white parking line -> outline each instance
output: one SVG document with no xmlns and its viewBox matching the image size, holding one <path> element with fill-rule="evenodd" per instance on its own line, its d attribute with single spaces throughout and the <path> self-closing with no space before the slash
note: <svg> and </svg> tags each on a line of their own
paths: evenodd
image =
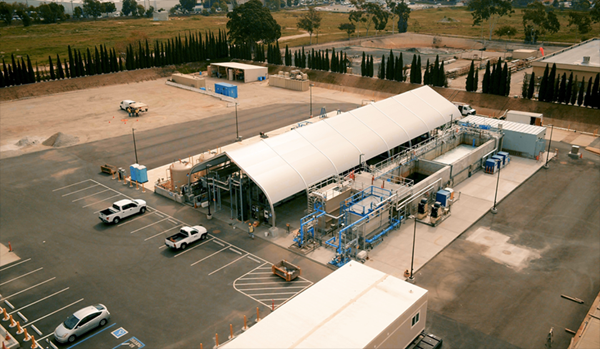
<svg viewBox="0 0 600 349">
<path fill-rule="evenodd" d="M 53 192 L 68 188 L 69 187 L 77 185 L 85 182 L 90 181 L 90 179 L 87 179 L 82 181 L 69 185 L 56 189 L 53 190 Z"/>
<path fill-rule="evenodd" d="M 76 191 L 65 194 L 62 195 L 62 197 L 68 196 L 79 192 L 84 191 L 91 188 L 98 186 L 98 184 L 97 184 L 90 186 Z"/>
<path fill-rule="evenodd" d="M 6 297 L 2 297 L 2 300 L 5 300 L 24 292 L 34 288 L 50 281 L 54 280 L 57 277 L 53 277 L 53 278 L 47 280 L 30 287 L 18 292 Z"/>
<path fill-rule="evenodd" d="M 6 267 L 2 269 L 0 269 L 0 272 L 6 270 L 23 263 L 27 262 L 31 260 L 31 258 L 29 258 L 27 259 L 22 261 L 14 264 L 10 266 Z"/>
<path fill-rule="evenodd" d="M 249 278 L 244 278 L 244 280 L 253 280 L 264 279 L 268 279 L 273 280 L 277 278 L 278 277 L 273 275 L 270 277 L 265 277 Z"/>
<path fill-rule="evenodd" d="M 49 337 L 55 333 L 53 332 L 52 332 L 47 335 L 36 340 L 36 342 L 40 342 L 48 337 Z M 52 343 L 54 342 L 49 342 L 53 348 L 58 348 Z"/>
<path fill-rule="evenodd" d="M 86 198 L 94 196 L 104 192 L 109 191 L 109 189 L 108 189 L 101 191 L 94 194 L 88 195 L 78 199 L 71 201 L 74 202 L 85 199 Z"/>
<path fill-rule="evenodd" d="M 17 312 L 17 314 L 24 322 L 28 322 L 28 320 L 24 315 L 19 312 Z"/>
<path fill-rule="evenodd" d="M 167 220 L 167 218 L 165 218 L 163 219 L 158 221 L 150 224 L 141 228 L 135 230 L 130 233 L 131 234 L 132 234 L 139 231 L 154 225 L 159 223 L 165 220 Z"/>
<path fill-rule="evenodd" d="M 245 257 L 245 255 L 241 257 L 240 257 L 233 261 L 212 272 L 208 274 L 209 276 L 223 269 L 232 264 Z"/>
<path fill-rule="evenodd" d="M 15 309 L 14 305 L 13 305 L 7 300 L 6 300 L 3 302 L 11 308 L 11 309 Z"/>
<path fill-rule="evenodd" d="M 31 274 L 43 269 L 43 267 L 42 267 L 35 270 L 22 275 L 7 281 L 0 283 L 0 286 L 2 286 L 16 280 Z"/>
<path fill-rule="evenodd" d="M 177 254 L 173 257 L 175 258 L 194 249 L 201 246 L 206 243 L 213 240 L 214 239 L 208 239 L 208 240 L 197 245 L 184 251 Z"/>
<path fill-rule="evenodd" d="M 193 266 L 213 256 L 219 253 L 228 249 L 230 247 L 228 246 L 224 248 L 204 258 L 198 261 L 191 264 L 190 266 Z"/>
<path fill-rule="evenodd" d="M 183 226 L 180 224 L 176 226 L 159 233 L 153 236 L 149 237 L 143 240 L 146 241 L 160 235 L 165 233 L 169 231 L 177 228 Z"/>
<path fill-rule="evenodd" d="M 253 272 L 247 274 L 272 274 L 272 270 L 271 272 Z"/>
<path fill-rule="evenodd" d="M 8 314 L 12 314 L 18 311 L 22 310 L 40 302 L 53 296 L 63 292 L 69 289 L 69 287 L 66 288 L 55 293 L 38 300 L 22 307 L 13 311 L 10 313 Z"/>
<path fill-rule="evenodd" d="M 280 282 L 271 282 L 253 283 L 249 283 L 235 284 L 239 286 L 250 285 L 257 285 L 274 284 L 286 284 L 286 283 L 282 278 L 282 281 Z M 294 283 L 305 282 L 307 282 L 312 283 L 309 281 L 305 281 L 299 280 L 301 281 L 294 281 Z"/>
<path fill-rule="evenodd" d="M 165 245 L 161 245 L 163 246 L 159 246 L 159 250 L 160 249 L 168 247 Z"/>
<path fill-rule="evenodd" d="M 94 203 L 83 206 L 81 207 L 84 208 L 85 208 L 96 204 L 101 202 L 106 201 L 115 197 L 117 197 L 121 195 L 122 194 L 119 194 L 112 196 L 108 198 L 95 202 Z M 102 210 L 95 212 L 96 213 L 101 211 Z"/>
<path fill-rule="evenodd" d="M 173 224 L 179 224 L 177 222 L 172 219 L 169 219 L 169 221 Z"/>
<path fill-rule="evenodd" d="M 42 336 L 42 332 L 34 325 L 31 326 L 33 330 L 37 332 L 39 336 Z"/>
<path fill-rule="evenodd" d="M 80 302 L 84 300 L 84 298 L 82 298 L 68 305 L 56 310 L 55 311 L 41 317 L 21 327 L 26 327 L 31 325 L 41 320 L 58 312 L 67 308 Z"/>
<path fill-rule="evenodd" d="M 230 248 L 231 251 L 239 255 L 242 255 L 242 253 L 238 251 L 233 249 L 234 248 Z"/>
<path fill-rule="evenodd" d="M 261 261 L 255 259 L 250 256 L 247 257 L 257 263 L 261 263 Z"/>
<path fill-rule="evenodd" d="M 156 213 L 154 212 L 150 213 L 148 213 L 141 216 L 125 222 L 119 223 L 118 226 L 122 226 L 130 223 L 139 219 L 141 219 L 150 215 L 152 215 Z"/>
<path fill-rule="evenodd" d="M 161 218 L 164 218 L 164 216 L 160 215 L 162 214 L 156 213 L 157 216 Z"/>
<path fill-rule="evenodd" d="M 299 288 L 303 289 L 307 286 L 289 286 L 287 287 L 277 287 L 259 288 L 245 289 L 241 289 L 239 290 L 248 291 L 267 290 L 284 289 L 288 289 Z"/>
<path fill-rule="evenodd" d="M 219 245 L 221 246 L 225 246 L 225 245 L 217 240 L 214 241 L 214 242 Z"/>
<path fill-rule="evenodd" d="M 258 301 L 266 302 L 271 301 L 276 301 L 287 300 L 290 298 L 274 298 L 270 299 L 262 299 Z"/>
</svg>

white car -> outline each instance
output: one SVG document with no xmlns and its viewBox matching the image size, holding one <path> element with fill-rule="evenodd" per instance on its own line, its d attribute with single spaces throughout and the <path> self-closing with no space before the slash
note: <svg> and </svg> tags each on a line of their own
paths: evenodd
<svg viewBox="0 0 600 349">
<path fill-rule="evenodd" d="M 69 317 L 55 329 L 54 334 L 55 339 L 60 343 L 73 343 L 76 339 L 94 328 L 101 327 L 107 324 L 110 319 L 110 314 L 107 308 L 101 304 L 96 304 L 79 310 Z"/>
<path fill-rule="evenodd" d="M 122 220 L 126 218 L 135 214 L 143 214 L 146 212 L 147 208 L 146 202 L 143 200 L 134 200 L 124 199 L 114 203 L 112 206 L 99 212 L 99 218 L 102 222 L 107 223 L 111 223 L 118 224 Z"/>
<path fill-rule="evenodd" d="M 136 102 L 132 100 L 123 100 L 120 104 L 120 109 L 123 110 L 127 110 L 127 108 L 132 104 Z"/>
</svg>

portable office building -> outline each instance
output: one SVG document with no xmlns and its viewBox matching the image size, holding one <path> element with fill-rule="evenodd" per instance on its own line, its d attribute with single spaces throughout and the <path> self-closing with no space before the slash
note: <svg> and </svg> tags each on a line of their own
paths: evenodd
<svg viewBox="0 0 600 349">
<path fill-rule="evenodd" d="M 489 127 L 502 130 L 504 134 L 502 141 L 502 149 L 516 155 L 528 158 L 534 158 L 545 151 L 546 142 L 545 137 L 546 131 L 546 127 L 524 124 L 520 123 L 477 116 L 472 115 L 464 118 L 458 122 L 462 125 L 469 125 L 479 127 Z"/>
<path fill-rule="evenodd" d="M 222 348 L 400 348 L 405 348 L 425 329 L 427 305 L 427 290 L 391 276 L 355 261 L 351 261 L 278 308 L 272 313 L 228 343 L 224 344 Z"/>
</svg>

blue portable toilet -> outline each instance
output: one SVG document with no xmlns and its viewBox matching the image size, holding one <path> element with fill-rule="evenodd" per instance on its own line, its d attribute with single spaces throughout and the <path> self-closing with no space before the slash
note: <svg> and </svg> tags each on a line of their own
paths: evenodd
<svg viewBox="0 0 600 349">
<path fill-rule="evenodd" d="M 449 191 L 445 190 L 439 190 L 436 194 L 436 202 L 440 202 L 441 206 L 446 207 L 448 207 L 448 205 L 451 194 Z"/>
<path fill-rule="evenodd" d="M 238 97 L 237 88 L 237 87 L 238 86 L 227 83 L 215 83 L 215 93 L 221 94 L 229 97 L 236 98 Z"/>
<path fill-rule="evenodd" d="M 138 180 L 138 164 L 133 164 L 131 165 L 130 166 L 130 172 L 131 180 L 137 182 Z"/>
<path fill-rule="evenodd" d="M 137 182 L 141 183 L 145 183 L 148 182 L 147 170 L 146 166 L 142 165 L 139 165 L 138 167 Z"/>
</svg>

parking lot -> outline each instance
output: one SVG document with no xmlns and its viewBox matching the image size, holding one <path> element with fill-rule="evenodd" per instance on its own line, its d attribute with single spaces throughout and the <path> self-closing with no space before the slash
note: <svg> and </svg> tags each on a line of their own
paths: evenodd
<svg viewBox="0 0 600 349">
<path fill-rule="evenodd" d="M 260 239 L 251 240 L 245 231 L 235 230 L 230 224 L 215 219 L 207 221 L 205 215 L 190 207 L 181 205 L 147 191 L 137 190 L 98 173 L 96 149 L 101 146 L 82 145 L 69 148 L 51 150 L 2 160 L 1 173 L 0 220 L 2 243 L 10 242 L 20 260 L 0 268 L 0 291 L 3 307 L 45 348 L 51 348 L 52 332 L 64 319 L 75 311 L 89 305 L 103 303 L 111 313 L 111 321 L 105 326 L 92 331 L 70 345 L 55 345 L 60 348 L 93 348 L 100 347 L 115 348 L 126 342 L 134 347 L 170 348 L 214 346 L 217 333 L 221 343 L 229 337 L 230 323 L 236 333 L 242 330 L 244 315 L 250 325 L 255 322 L 257 307 L 261 318 L 331 272 L 328 268 Z M 101 223 L 97 212 L 126 197 L 148 201 L 147 213 L 130 217 L 115 225 Z M 203 225 L 208 229 L 209 237 L 193 244 L 183 251 L 173 251 L 165 246 L 164 239 L 185 225 Z M 270 265 L 284 259 L 302 267 L 303 277 L 289 283 L 270 275 Z M 114 138 L 105 144 L 116 144 Z M 116 158 L 129 156 L 118 154 Z"/>
</svg>

